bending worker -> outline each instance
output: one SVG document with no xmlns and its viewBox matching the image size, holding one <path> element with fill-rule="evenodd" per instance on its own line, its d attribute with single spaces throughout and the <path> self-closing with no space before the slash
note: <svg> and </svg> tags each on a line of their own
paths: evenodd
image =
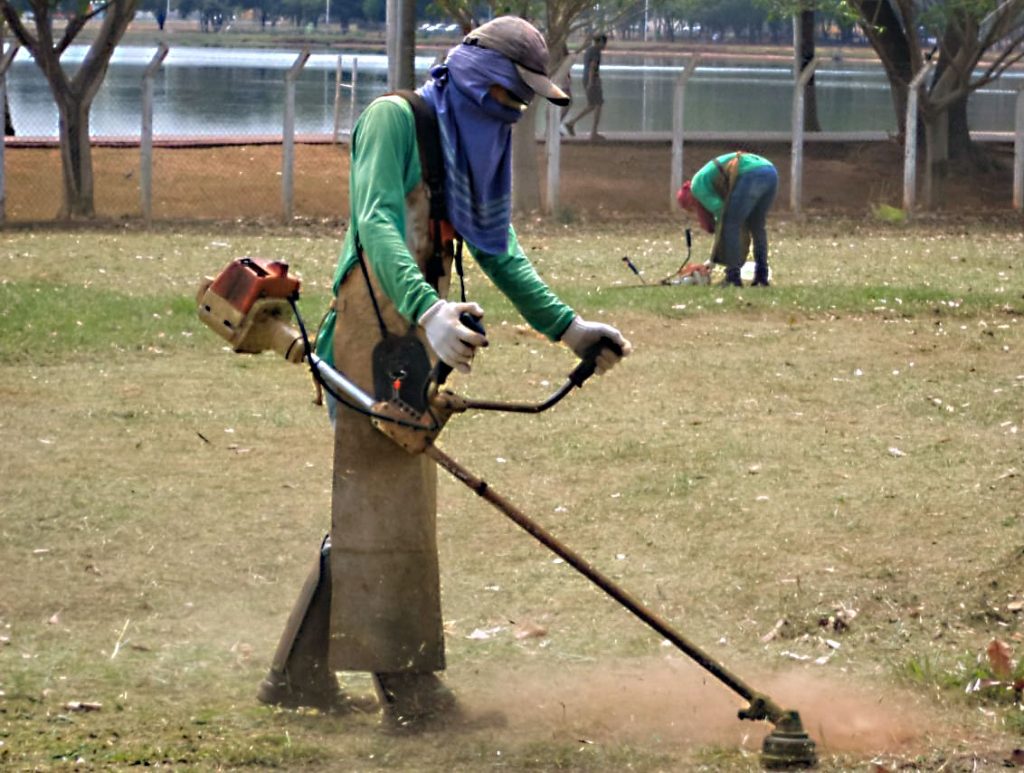
<svg viewBox="0 0 1024 773">
<path fill-rule="evenodd" d="M 777 170 L 770 161 L 756 154 L 736 151 L 719 156 L 705 164 L 690 180 L 686 181 L 677 193 L 677 200 L 681 207 L 696 217 L 702 229 L 715 235 L 711 256 L 711 261 L 726 266 L 725 284 L 741 286 L 740 270 L 746 259 L 752 239 L 755 263 L 754 286 L 769 286 L 768 245 L 766 226 L 767 214 L 774 200 L 778 186 Z"/>
<path fill-rule="evenodd" d="M 460 372 L 469 372 L 477 347 L 488 345 L 485 336 L 466 326 L 464 314 L 483 318 L 484 310 L 474 302 L 446 300 L 454 261 L 459 268 L 462 240 L 484 273 L 504 293 L 532 327 L 552 340 L 560 340 L 579 356 L 606 336 L 628 354 L 632 347 L 615 327 L 585 320 L 553 294 L 524 255 L 511 226 L 511 129 L 536 93 L 559 105 L 569 100 L 547 77 L 548 51 L 542 34 L 521 18 L 499 17 L 470 32 L 417 92 L 380 96 L 363 111 L 352 136 L 350 183 L 351 219 L 334 280 L 334 311 L 322 327 L 317 351 L 366 392 L 373 394 L 372 351 L 384 336 L 408 336 L 428 345 L 432 355 Z M 370 671 L 386 721 L 413 727 L 457 709 L 454 698 L 435 673 L 445 668 L 436 535 L 436 465 L 428 456 L 410 454 L 372 427 L 368 417 L 337 405 L 331 531 L 287 625 L 259 698 L 266 703 L 336 709 L 351 705 L 334 678 L 335 671 Z M 438 120 L 446 216 L 432 221 L 427 182 L 434 178 L 420 166 L 431 150 L 416 127 L 424 115 Z M 598 374 L 613 366 L 621 357 L 606 347 L 596 361 Z"/>
</svg>

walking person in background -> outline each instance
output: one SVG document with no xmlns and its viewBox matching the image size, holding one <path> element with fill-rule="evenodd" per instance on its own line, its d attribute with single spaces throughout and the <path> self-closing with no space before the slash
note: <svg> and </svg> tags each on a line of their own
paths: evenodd
<svg viewBox="0 0 1024 773">
<path fill-rule="evenodd" d="M 604 138 L 598 131 L 603 102 L 603 92 L 600 73 L 601 59 L 601 54 L 607 43 L 607 35 L 603 33 L 594 35 L 592 44 L 585 50 L 583 65 L 584 69 L 583 84 L 587 100 L 587 106 L 574 118 L 562 124 L 568 136 L 575 136 L 575 125 L 582 118 L 593 111 L 594 115 L 589 140 L 599 140 Z"/>
<path fill-rule="evenodd" d="M 777 170 L 770 161 L 756 154 L 737 151 L 721 155 L 705 164 L 690 180 L 686 181 L 677 193 L 677 200 L 681 207 L 696 217 L 702 229 L 715 235 L 711 253 L 711 261 L 725 266 L 725 285 L 742 286 L 740 270 L 746 260 L 752 240 L 755 265 L 753 286 L 769 286 L 768 246 L 766 219 L 778 188 Z"/>
<path fill-rule="evenodd" d="M 570 110 L 570 105 L 572 97 L 571 86 L 572 81 L 571 76 L 571 63 L 570 66 L 566 67 L 565 72 L 559 83 L 557 83 L 558 87 L 563 91 L 570 101 L 560 107 L 559 116 L 559 121 L 564 122 Z M 571 55 L 567 44 L 563 42 L 561 49 L 561 62 L 565 62 Z"/>
</svg>

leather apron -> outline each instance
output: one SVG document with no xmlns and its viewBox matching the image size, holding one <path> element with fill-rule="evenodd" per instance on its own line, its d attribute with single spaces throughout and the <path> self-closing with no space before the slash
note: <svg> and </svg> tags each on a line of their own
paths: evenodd
<svg viewBox="0 0 1024 773">
<path fill-rule="evenodd" d="M 436 533 L 436 464 L 424 455 L 411 455 L 371 426 L 369 418 L 339 405 L 336 422 L 332 505 L 331 552 L 332 594 L 329 663 L 334 671 L 402 672 L 443 670 L 445 662 Z M 334 339 L 335 366 L 368 394 L 373 394 L 372 351 L 382 336 L 363 272 L 356 265 L 342 281 L 336 301 L 337 318 Z M 406 197 L 407 244 L 422 271 L 433 254 L 426 188 L 421 184 Z M 409 327 L 379 285 L 367 260 L 373 292 L 388 330 L 404 335 Z M 451 242 L 446 245 L 437 290 L 445 298 L 450 278 Z M 422 329 L 416 326 L 417 335 L 425 341 Z M 388 256 L 373 256 L 378 262 Z"/>
</svg>

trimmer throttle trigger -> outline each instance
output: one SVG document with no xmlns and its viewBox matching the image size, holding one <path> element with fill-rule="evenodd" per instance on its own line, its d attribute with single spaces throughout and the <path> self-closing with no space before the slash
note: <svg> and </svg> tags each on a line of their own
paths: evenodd
<svg viewBox="0 0 1024 773">
<path fill-rule="evenodd" d="M 486 332 L 480 317 L 475 316 L 467 312 L 461 312 L 459 319 L 461 324 L 479 334 L 486 336 Z"/>
<path fill-rule="evenodd" d="M 486 336 L 486 332 L 480 317 L 475 316 L 467 312 L 462 312 L 459 317 L 459 320 L 462 325 L 483 336 Z M 445 382 L 452 369 L 448 364 L 439 360 L 436 367 L 436 383 L 439 386 Z"/>
<path fill-rule="evenodd" d="M 604 349 L 609 349 L 618 356 L 621 357 L 623 353 L 622 347 L 612 339 L 605 336 L 586 350 L 580 362 L 568 376 L 568 380 L 577 388 L 582 386 L 584 382 L 592 376 L 596 370 L 596 360 Z"/>
</svg>

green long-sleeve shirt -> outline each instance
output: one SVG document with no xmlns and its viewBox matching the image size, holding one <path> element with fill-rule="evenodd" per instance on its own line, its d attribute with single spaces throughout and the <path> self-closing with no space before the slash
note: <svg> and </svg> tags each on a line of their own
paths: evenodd
<svg viewBox="0 0 1024 773">
<path fill-rule="evenodd" d="M 403 317 L 414 322 L 440 298 L 427 282 L 406 245 L 405 201 L 407 195 L 421 182 L 421 169 L 412 107 L 398 95 L 376 99 L 361 115 L 354 130 L 350 177 L 350 221 L 333 284 L 335 295 L 345 275 L 358 263 L 354 234 L 359 235 L 364 257 L 370 264 L 384 291 Z M 519 245 L 510 225 L 507 251 L 503 254 L 488 254 L 467 243 L 466 247 L 485 273 L 508 298 L 531 326 L 552 340 L 559 338 L 573 318 L 574 312 L 553 293 L 539 276 Z M 334 315 L 333 311 L 324 322 L 316 345 L 318 356 L 332 362 Z"/>
<path fill-rule="evenodd" d="M 693 196 L 714 216 L 716 223 L 720 222 L 724 207 L 724 200 L 715 187 L 714 182 L 721 176 L 715 161 L 724 166 L 735 157 L 736 153 L 730 152 L 708 162 L 691 177 L 691 189 Z M 773 165 L 770 161 L 758 155 L 744 152 L 740 154 L 738 176 L 751 169 Z"/>
</svg>

